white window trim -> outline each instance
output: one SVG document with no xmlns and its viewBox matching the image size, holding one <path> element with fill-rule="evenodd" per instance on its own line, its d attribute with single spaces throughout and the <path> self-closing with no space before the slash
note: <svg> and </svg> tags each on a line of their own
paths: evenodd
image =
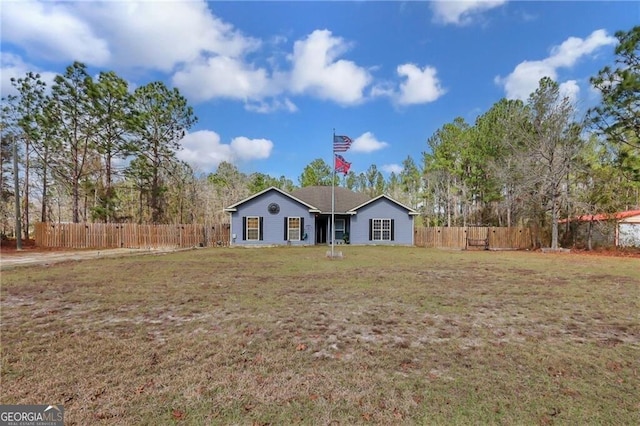
<svg viewBox="0 0 640 426">
<path fill-rule="evenodd" d="M 247 216 L 246 219 L 246 227 L 245 231 L 246 235 L 246 241 L 259 241 L 260 239 L 260 216 Z M 250 228 L 249 226 L 249 220 L 251 219 L 256 219 L 257 221 L 257 227 L 255 228 Z M 253 230 L 257 230 L 257 235 L 255 239 L 249 237 L 249 229 Z"/>
<path fill-rule="evenodd" d="M 301 241 L 302 234 L 301 223 L 301 218 L 299 217 L 288 217 L 287 220 L 287 231 L 288 241 Z M 294 239 L 291 238 L 291 231 L 292 227 L 290 226 L 292 218 L 293 219 L 298 219 L 298 238 Z M 297 228 L 292 228 L 295 229 Z"/>
<path fill-rule="evenodd" d="M 372 241 L 392 241 L 391 236 L 391 218 L 373 218 L 372 225 Z M 385 220 L 388 224 L 388 228 L 386 230 L 388 233 L 388 238 L 383 238 L 385 229 L 384 226 Z M 380 223 L 379 224 L 379 230 L 376 230 L 376 222 Z M 376 238 L 376 232 L 379 232 L 379 238 Z"/>
</svg>

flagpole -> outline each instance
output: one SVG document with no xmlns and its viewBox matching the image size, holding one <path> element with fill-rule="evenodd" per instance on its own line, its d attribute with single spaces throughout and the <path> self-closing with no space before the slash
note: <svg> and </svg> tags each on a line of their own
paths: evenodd
<svg viewBox="0 0 640 426">
<path fill-rule="evenodd" d="M 331 238 L 331 258 L 334 259 L 335 232 L 334 228 L 335 220 L 335 178 L 336 174 L 335 165 L 335 129 L 333 129 L 332 148 L 332 167 L 333 171 L 332 176 L 332 200 L 331 223 L 331 232 L 330 236 Z"/>
</svg>

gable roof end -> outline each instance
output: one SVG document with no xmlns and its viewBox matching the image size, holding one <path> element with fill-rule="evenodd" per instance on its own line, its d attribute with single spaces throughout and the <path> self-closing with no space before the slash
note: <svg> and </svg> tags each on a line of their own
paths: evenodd
<svg viewBox="0 0 640 426">
<path fill-rule="evenodd" d="M 349 210 L 354 212 L 359 209 L 378 200 L 382 198 L 385 198 L 390 201 L 398 205 L 407 210 L 409 215 L 416 216 L 414 215 L 419 215 L 419 213 L 413 209 L 403 204 L 384 194 L 382 194 L 361 204 Z"/>
<path fill-rule="evenodd" d="M 240 201 L 224 209 L 225 212 L 233 212 L 237 211 L 237 207 L 272 190 L 274 190 L 291 199 L 309 208 L 309 212 L 320 212 L 319 209 L 303 201 L 280 189 L 272 186 Z"/>
</svg>

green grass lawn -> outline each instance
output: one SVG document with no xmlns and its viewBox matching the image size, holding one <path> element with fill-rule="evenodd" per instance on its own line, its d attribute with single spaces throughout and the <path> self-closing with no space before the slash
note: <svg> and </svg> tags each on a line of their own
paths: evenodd
<svg viewBox="0 0 640 426">
<path fill-rule="evenodd" d="M 27 267 L 1 272 L 1 402 L 5 404 L 64 404 L 66 424 L 362 424 L 640 424 L 640 261 L 636 259 L 520 252 L 463 252 L 401 247 L 348 247 L 341 247 L 344 259 L 326 259 L 326 248 L 203 249 L 156 256 L 142 256 L 63 263 L 45 267 Z"/>
</svg>

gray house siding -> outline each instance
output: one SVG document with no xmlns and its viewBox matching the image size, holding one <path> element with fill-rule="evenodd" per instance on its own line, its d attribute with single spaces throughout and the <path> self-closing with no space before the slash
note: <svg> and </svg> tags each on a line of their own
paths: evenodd
<svg viewBox="0 0 640 426">
<path fill-rule="evenodd" d="M 290 194 L 276 188 L 271 187 L 225 209 L 231 216 L 231 244 L 236 245 L 252 246 L 265 245 L 310 245 L 331 243 L 331 215 L 327 212 L 331 210 L 331 187 L 312 187 Z M 339 232 L 337 244 L 348 234 L 348 241 L 352 244 L 399 245 L 412 245 L 414 241 L 413 217 L 417 212 L 383 195 L 368 201 L 366 196 L 342 188 L 336 203 L 342 207 L 335 213 L 337 230 L 344 219 L 344 235 Z M 299 218 L 301 239 L 293 237 L 289 242 L 288 227 L 288 218 Z M 269 208 L 274 202 L 279 207 L 274 210 Z"/>
<path fill-rule="evenodd" d="M 285 245 L 289 243 L 285 238 L 285 218 L 292 217 L 300 217 L 303 224 L 302 235 L 307 234 L 306 240 L 290 241 L 290 245 L 310 245 L 315 244 L 315 214 L 309 212 L 309 208 L 301 204 L 277 191 L 271 190 L 236 207 L 237 211 L 231 215 L 231 243 L 235 245 Z M 243 232 L 245 217 L 261 217 L 261 228 L 260 232 L 262 240 L 246 240 L 246 232 Z M 279 213 L 273 214 L 267 210 L 270 203 L 277 203 L 280 208 Z"/>
<path fill-rule="evenodd" d="M 413 217 L 409 215 L 407 210 L 385 198 L 381 198 L 373 202 L 358 209 L 357 214 L 351 217 L 350 240 L 352 244 L 409 245 L 413 245 L 414 241 L 413 236 Z M 372 219 L 391 219 L 393 240 L 372 240 L 370 237 L 370 225 Z"/>
</svg>

